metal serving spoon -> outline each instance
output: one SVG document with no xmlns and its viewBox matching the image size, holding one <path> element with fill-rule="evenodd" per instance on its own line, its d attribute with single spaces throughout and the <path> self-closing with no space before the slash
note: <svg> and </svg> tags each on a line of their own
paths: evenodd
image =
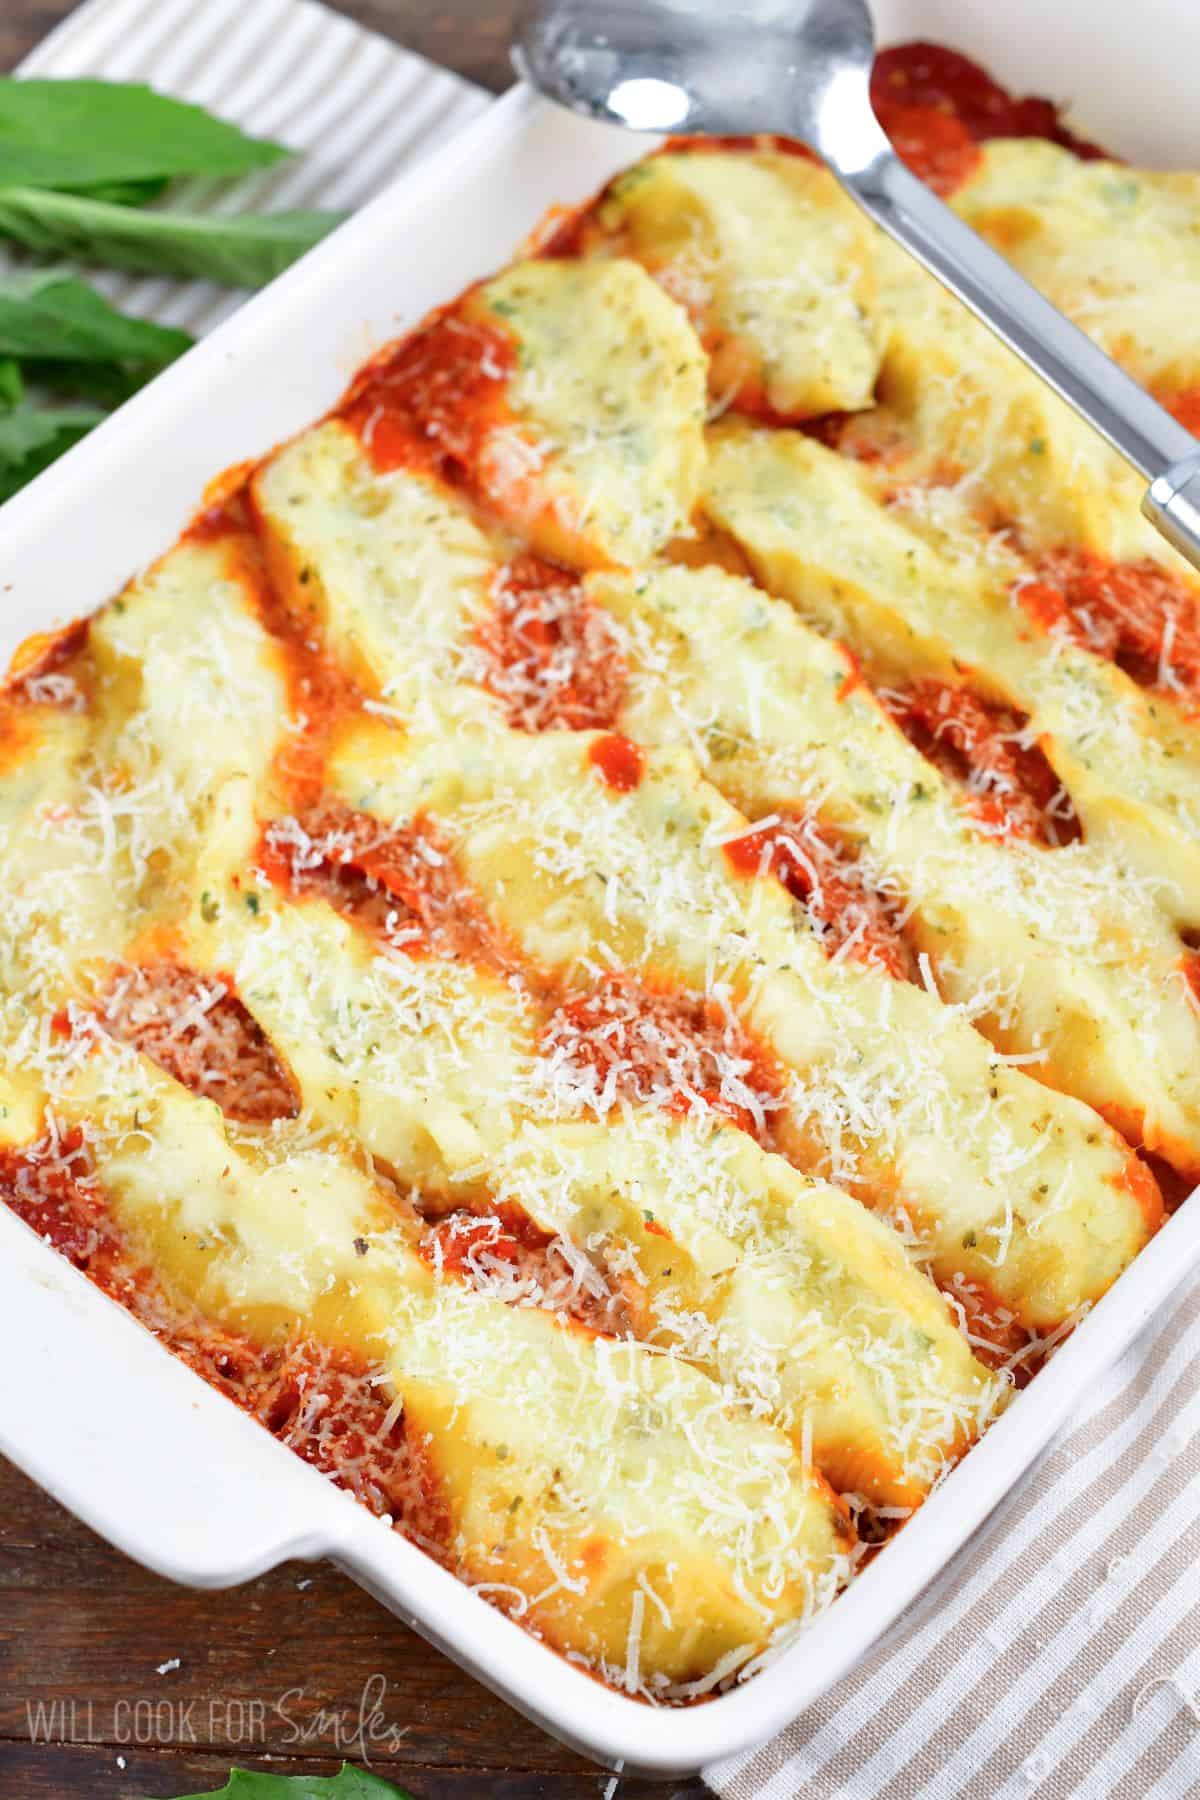
<svg viewBox="0 0 1200 1800">
<path fill-rule="evenodd" d="M 894 154 L 869 102 L 869 81 L 874 55 L 874 30 L 865 0 L 527 0 L 512 54 L 519 73 L 549 98 L 585 115 L 640 131 L 718 135 L 774 132 L 801 140 L 818 153 L 867 213 L 991 328 L 1151 482 L 1142 509 L 1173 546 L 1200 569 L 1200 443 L 933 194 Z"/>
</svg>

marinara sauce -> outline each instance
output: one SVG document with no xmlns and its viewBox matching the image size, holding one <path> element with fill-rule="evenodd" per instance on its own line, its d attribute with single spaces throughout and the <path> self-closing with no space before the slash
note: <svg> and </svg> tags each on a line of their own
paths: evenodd
<svg viewBox="0 0 1200 1800">
<path fill-rule="evenodd" d="M 828 955 L 842 953 L 858 962 L 881 969 L 897 979 L 911 979 L 915 968 L 910 950 L 894 921 L 900 907 L 868 882 L 854 859 L 816 819 L 799 815 L 780 816 L 724 844 L 724 854 L 737 873 L 748 876 L 771 874 L 805 907 Z"/>
<path fill-rule="evenodd" d="M 1009 137 L 1042 138 L 1061 145 L 1082 159 L 1103 158 L 1107 152 L 1064 127 L 1058 106 L 1041 97 L 1014 97 L 969 57 L 939 45 L 918 41 L 880 51 L 870 81 L 873 108 L 903 161 L 939 194 L 949 195 L 970 176 L 979 158 L 978 144 L 989 139 Z"/>
<path fill-rule="evenodd" d="M 1083 833 L 1071 801 L 1043 750 L 1029 739 L 1024 716 L 965 687 L 925 678 L 902 690 L 880 690 L 880 699 L 912 744 L 951 780 L 966 787 L 968 805 L 988 835 L 1055 846 L 1077 841 Z"/>
<path fill-rule="evenodd" d="M 1064 634 L 1069 640 L 1114 662 L 1140 686 L 1172 695 L 1194 707 L 1200 700 L 1200 604 L 1191 585 L 1150 559 L 1115 563 L 1084 549 L 1064 547 L 1043 556 L 1036 565 L 1037 579 L 1018 584 L 1014 596 L 1029 619 L 1042 631 Z"/>
</svg>

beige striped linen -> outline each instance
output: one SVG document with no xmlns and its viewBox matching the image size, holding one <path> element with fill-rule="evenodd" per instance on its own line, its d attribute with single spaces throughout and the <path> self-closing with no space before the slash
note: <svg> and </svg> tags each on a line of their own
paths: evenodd
<svg viewBox="0 0 1200 1800">
<path fill-rule="evenodd" d="M 706 1770 L 708 1784 L 729 1800 L 1153 1800 L 1200 1796 L 1200 1285 L 1172 1303 L 1097 1386 L 1089 1404 L 989 1521 L 857 1671 L 768 1746 Z"/>
<path fill-rule="evenodd" d="M 1097 1387 L 1090 1406 L 861 1668 L 770 1745 L 705 1772 L 712 1788 L 733 1800 L 1082 1800 L 1167 1800 L 1200 1795 L 1200 1289 L 1171 1307 Z M 488 100 L 476 89 L 309 0 L 88 0 L 22 66 L 27 73 L 136 79 L 211 106 L 256 133 L 279 137 L 304 153 L 296 162 L 234 184 L 180 183 L 171 200 L 225 209 L 319 205 L 351 209 L 474 115 Z M 224 317 L 241 298 L 205 284 L 101 277 L 110 295 L 144 315 L 202 332 Z"/>
</svg>

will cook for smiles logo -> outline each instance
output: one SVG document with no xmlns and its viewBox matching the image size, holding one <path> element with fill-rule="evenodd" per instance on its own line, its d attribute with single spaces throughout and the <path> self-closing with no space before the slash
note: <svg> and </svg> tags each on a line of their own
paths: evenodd
<svg viewBox="0 0 1200 1800">
<path fill-rule="evenodd" d="M 171 1698 L 160 1694 L 100 1703 L 87 1699 L 26 1700 L 26 1726 L 32 1743 L 101 1743 L 122 1746 L 224 1746 L 234 1750 L 270 1746 L 275 1752 L 312 1744 L 370 1766 L 372 1755 L 394 1753 L 409 1730 L 387 1711 L 387 1678 L 377 1673 L 368 1678 L 354 1704 L 335 1706 L 313 1702 L 304 1686 L 293 1687 L 276 1696 Z M 159 1667 L 164 1676 L 180 1666 L 177 1658 Z"/>
</svg>

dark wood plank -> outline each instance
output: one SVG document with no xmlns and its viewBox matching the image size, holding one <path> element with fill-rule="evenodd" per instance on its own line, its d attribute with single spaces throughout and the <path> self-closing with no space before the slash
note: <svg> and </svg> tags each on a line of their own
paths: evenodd
<svg viewBox="0 0 1200 1800">
<path fill-rule="evenodd" d="M 53 0 L 6 0 L 0 11 L 0 67 L 10 68 L 59 22 L 71 8 L 69 4 Z"/>
<path fill-rule="evenodd" d="M 210 1754 L 129 1748 L 119 1749 L 67 1745 L 43 1748 L 0 1741 L 0 1793 L 15 1800 L 61 1800 L 78 1795 L 93 1800 L 170 1800 L 170 1796 L 219 1788 L 227 1778 L 228 1763 Z M 530 1775 L 515 1769 L 482 1774 L 478 1766 L 398 1772 L 376 1762 L 375 1772 L 404 1783 L 414 1800 L 601 1800 L 609 1781 L 601 1772 Z M 699 1800 L 707 1791 L 695 1784 L 652 1784 L 622 1782 L 617 1800 Z M 306 1773 L 332 1775 L 338 1766 L 336 1758 L 311 1762 Z M 296 1773 L 295 1765 L 262 1761 L 259 1766 L 273 1773 Z"/>
<path fill-rule="evenodd" d="M 375 30 L 463 74 L 467 78 L 498 91 L 514 80 L 507 53 L 518 0 L 439 0 L 432 6 L 425 0 L 338 0 L 337 9 Z M 10 68 L 71 10 L 74 0 L 4 0 L 0 8 L 0 67 Z"/>
<path fill-rule="evenodd" d="M 117 1554 L 0 1458 L 0 1794 L 27 1800 L 138 1800 L 220 1787 L 234 1759 L 286 1773 L 334 1771 L 341 1748 L 352 1758 L 363 1690 L 382 1716 L 370 1757 L 378 1772 L 406 1786 L 420 1800 L 598 1800 L 609 1778 L 525 1722 L 410 1633 L 330 1566 L 288 1565 L 233 1593 L 197 1593 L 163 1582 Z M 496 90 L 512 81 L 507 52 L 516 0 L 356 0 L 340 8 L 372 27 Z M 0 67 L 11 67 L 71 9 L 60 0 L 5 0 L 0 9 Z M 620 1800 L 699 1800 L 702 1784 L 621 1782 Z M 30 1742 L 36 1728 L 57 1742 Z M 177 1656 L 180 1667 L 157 1672 Z"/>
<path fill-rule="evenodd" d="M 344 0 L 339 8 L 367 25 L 496 92 L 506 88 L 515 79 L 508 53 L 514 18 L 518 10 L 517 0 L 437 0 L 437 5 L 422 4 L 422 0 Z"/>
<path fill-rule="evenodd" d="M 330 1758 L 362 1759 L 422 1797 L 576 1795 L 602 1795 L 607 1778 L 518 1716 L 408 1631 L 330 1565 L 288 1564 L 233 1592 L 199 1592 L 170 1585 L 121 1556 L 0 1458 L 0 1794 L 106 1799 L 218 1785 L 234 1760 L 291 1772 L 324 1768 Z M 630 1800 L 702 1795 L 699 1783 L 627 1783 L 619 1791 Z M 118 1753 L 142 1770 L 134 1778 L 117 1767 Z"/>
</svg>

